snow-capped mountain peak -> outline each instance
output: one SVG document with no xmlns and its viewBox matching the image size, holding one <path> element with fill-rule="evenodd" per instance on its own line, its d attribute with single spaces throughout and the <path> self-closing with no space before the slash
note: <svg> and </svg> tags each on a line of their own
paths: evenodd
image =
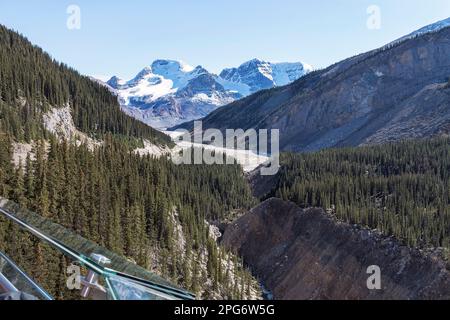
<svg viewBox="0 0 450 320">
<path fill-rule="evenodd" d="M 138 85 L 142 82 L 142 81 L 147 80 L 150 78 L 154 78 L 155 77 L 152 71 L 152 68 L 148 67 L 146 67 L 138 73 L 134 78 L 126 83 L 127 87 L 132 87 Z"/>
<path fill-rule="evenodd" d="M 126 83 L 125 81 L 121 79 L 116 76 L 113 76 L 113 77 L 105 83 L 109 85 L 109 86 L 115 89 L 117 89 L 121 86 L 125 85 Z"/>
<path fill-rule="evenodd" d="M 311 66 L 301 63 L 273 63 L 257 59 L 253 59 L 244 63 L 237 68 L 224 69 L 219 75 L 210 72 L 201 66 L 193 67 L 181 61 L 159 59 L 139 72 L 132 80 L 125 81 L 115 76 L 105 83 L 118 95 L 123 109 L 131 115 L 156 128 L 165 128 L 174 126 L 183 122 L 200 118 L 205 116 L 219 107 L 244 97 L 257 91 L 291 83 L 312 70 Z"/>
<path fill-rule="evenodd" d="M 273 63 L 271 64 L 273 72 L 274 82 L 276 86 L 281 86 L 286 85 L 297 80 L 299 74 L 306 74 L 313 71 L 313 67 L 309 65 L 304 63 L 299 63 L 282 62 L 278 63 Z"/>
<path fill-rule="evenodd" d="M 154 61 L 151 66 L 152 69 L 155 74 L 163 75 L 176 73 L 179 72 L 187 73 L 192 71 L 194 68 L 191 66 L 187 64 L 182 61 L 172 60 L 163 59 L 159 59 Z"/>
<path fill-rule="evenodd" d="M 255 58 L 251 60 L 242 64 L 238 69 L 240 69 L 248 72 L 257 71 L 270 80 L 273 80 L 271 64 L 268 62 Z"/>
<path fill-rule="evenodd" d="M 226 81 L 223 85 L 227 86 L 227 84 L 236 87 L 237 84 L 241 84 L 244 87 L 237 91 L 241 91 L 246 90 L 248 95 L 262 89 L 266 89 L 278 86 L 286 85 L 296 80 L 307 73 L 312 71 L 312 67 L 306 64 L 300 62 L 294 63 L 273 63 L 258 59 L 253 59 L 244 63 L 237 68 L 230 68 L 223 70 L 219 77 Z"/>
</svg>

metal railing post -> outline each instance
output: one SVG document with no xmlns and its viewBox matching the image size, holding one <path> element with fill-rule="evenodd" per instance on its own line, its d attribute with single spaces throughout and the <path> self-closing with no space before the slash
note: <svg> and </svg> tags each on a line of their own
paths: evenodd
<svg viewBox="0 0 450 320">
<path fill-rule="evenodd" d="M 98 282 L 99 278 L 99 274 L 91 270 L 90 269 L 86 277 L 82 279 L 83 287 L 81 291 L 81 295 L 83 298 L 87 298 L 92 295 L 98 296 L 104 293 L 106 298 L 106 291 Z M 99 254 L 91 254 L 92 260 L 98 264 L 103 266 L 111 264 L 111 260 L 104 256 Z"/>
</svg>

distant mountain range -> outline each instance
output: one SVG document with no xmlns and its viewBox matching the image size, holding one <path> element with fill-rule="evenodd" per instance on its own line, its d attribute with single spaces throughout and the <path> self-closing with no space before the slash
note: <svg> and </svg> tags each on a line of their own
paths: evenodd
<svg viewBox="0 0 450 320">
<path fill-rule="evenodd" d="M 235 128 L 250 129 L 280 129 L 280 146 L 282 150 L 298 152 L 313 151 L 334 147 L 376 144 L 406 139 L 427 137 L 450 134 L 450 18 L 425 27 L 378 49 L 346 59 L 325 69 L 312 72 L 293 83 L 287 86 L 256 93 L 246 98 L 215 111 L 203 119 L 203 128 L 231 129 Z M 187 123 L 180 127 L 191 128 L 193 123 Z"/>
<path fill-rule="evenodd" d="M 261 90 L 289 84 L 312 71 L 312 67 L 303 63 L 274 63 L 253 59 L 236 68 L 225 69 L 218 75 L 212 73 L 200 66 L 194 68 L 180 61 L 168 60 L 157 60 L 137 74 L 132 80 L 125 81 L 115 76 L 105 83 L 119 98 L 123 111 L 155 128 L 168 128 L 184 122 L 204 117 L 219 107 L 235 101 Z"/>
</svg>

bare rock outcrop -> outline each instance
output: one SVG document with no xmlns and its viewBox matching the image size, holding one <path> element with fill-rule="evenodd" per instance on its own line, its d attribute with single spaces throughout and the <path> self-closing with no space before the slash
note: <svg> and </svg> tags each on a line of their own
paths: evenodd
<svg viewBox="0 0 450 320">
<path fill-rule="evenodd" d="M 264 202 L 236 221 L 227 228 L 223 236 L 222 243 L 242 255 L 245 261 L 262 281 L 266 288 L 271 291 L 275 299 L 450 299 L 450 273 L 444 261 L 435 254 L 427 254 L 417 249 L 407 247 L 395 239 L 382 236 L 377 232 L 340 222 L 320 209 L 302 209 L 292 203 L 273 198 Z M 381 290 L 370 290 L 367 286 L 367 279 L 372 275 L 367 273 L 368 266 L 380 266 L 381 274 Z"/>
</svg>

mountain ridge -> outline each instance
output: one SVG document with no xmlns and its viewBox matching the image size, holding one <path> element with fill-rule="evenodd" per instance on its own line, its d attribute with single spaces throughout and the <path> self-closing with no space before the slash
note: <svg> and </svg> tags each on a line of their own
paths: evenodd
<svg viewBox="0 0 450 320">
<path fill-rule="evenodd" d="M 273 63 L 254 58 L 236 68 L 226 68 L 218 75 L 210 72 L 201 66 L 192 67 L 181 61 L 159 59 L 139 72 L 133 79 L 126 81 L 114 76 L 107 81 L 102 83 L 118 96 L 123 110 L 130 115 L 154 127 L 162 129 L 176 125 L 186 121 L 197 119 L 205 116 L 219 107 L 240 99 L 260 90 L 286 85 L 312 71 L 312 67 L 301 62 L 287 63 Z"/>
<path fill-rule="evenodd" d="M 450 32 L 450 28 L 444 26 L 440 29 L 414 36 L 339 62 L 325 69 L 312 72 L 287 86 L 259 92 L 233 104 L 220 108 L 203 119 L 203 128 L 234 129 L 280 129 L 281 149 L 285 151 L 313 151 L 331 147 L 350 146 L 391 141 L 413 134 L 414 137 L 427 137 L 447 132 L 449 113 L 444 105 L 448 102 L 446 84 L 450 75 Z M 412 109 L 407 126 L 402 126 L 401 118 L 407 108 Z M 187 123 L 177 127 L 192 129 L 192 123 Z M 429 105 L 425 102 L 433 98 L 437 103 Z"/>
</svg>

